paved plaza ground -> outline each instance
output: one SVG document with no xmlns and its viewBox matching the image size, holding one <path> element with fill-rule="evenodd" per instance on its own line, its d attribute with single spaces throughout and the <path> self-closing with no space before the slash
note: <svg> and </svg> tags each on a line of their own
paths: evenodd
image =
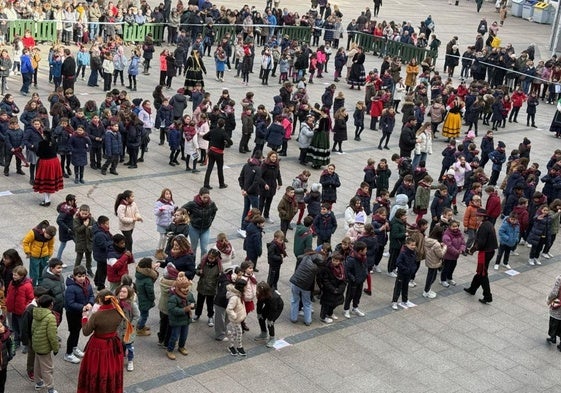
<svg viewBox="0 0 561 393">
<path fill-rule="evenodd" d="M 227 353 L 225 344 L 213 340 L 213 329 L 207 327 L 205 315 L 191 327 L 187 344 L 189 355 L 174 362 L 167 359 L 164 350 L 157 346 L 157 309 L 152 310 L 148 324 L 154 333 L 151 337 L 138 337 L 135 343 L 135 372 L 125 374 L 125 392 L 341 392 L 557 392 L 561 391 L 560 354 L 555 347 L 545 345 L 548 318 L 545 298 L 558 274 L 561 257 L 557 256 L 538 267 L 527 266 L 528 248 L 522 247 L 521 256 L 511 258 L 511 266 L 521 274 L 512 277 L 492 270 L 490 275 L 494 301 L 486 307 L 461 290 L 475 272 L 475 257 L 461 257 L 456 272 L 457 286 L 446 289 L 437 284 L 432 287 L 439 295 L 430 301 L 421 296 L 426 270 L 423 265 L 417 277 L 418 287 L 410 290 L 410 300 L 418 306 L 407 310 L 391 311 L 390 304 L 394 280 L 383 274 L 373 275 L 373 297 L 363 296 L 361 306 L 367 316 L 345 320 L 338 309 L 339 320 L 328 326 L 319 321 L 319 303 L 314 303 L 315 313 L 311 327 L 290 323 L 288 313 L 290 292 L 288 283 L 295 261 L 291 254 L 282 267 L 279 289 L 285 302 L 285 311 L 277 323 L 277 337 L 291 345 L 279 350 L 270 350 L 252 341 L 258 330 L 255 314 L 250 315 L 244 344 L 248 353 L 247 359 L 238 360 Z M 87 167 L 84 186 L 66 181 L 64 190 L 54 195 L 51 208 L 39 207 L 40 196 L 33 193 L 24 177 L 14 174 L 0 179 L 0 192 L 10 191 L 0 197 L 0 249 L 21 248 L 21 240 L 27 231 L 43 219 L 56 220 L 56 206 L 68 192 L 77 195 L 78 204 L 89 204 L 94 216 L 109 215 L 114 233 L 118 223 L 112 211 L 115 196 L 127 188 L 133 190 L 145 221 L 137 225 L 134 233 L 136 258 L 153 255 L 157 240 L 152 206 L 164 187 L 172 188 L 177 205 L 191 200 L 201 186 L 204 173 L 194 174 L 168 165 L 168 146 L 157 146 L 157 135 L 153 136 L 149 151 L 136 171 L 118 166 L 119 176 L 105 176 Z M 396 1 L 382 5 L 380 17 L 387 20 L 411 20 L 415 26 L 432 13 L 442 45 L 440 53 L 453 35 L 459 35 L 460 51 L 473 42 L 479 18 L 484 15 L 491 22 L 498 18 L 493 3 L 486 2 L 480 15 L 476 14 L 474 1 L 462 1 L 459 7 L 448 5 L 446 0 Z M 212 237 L 221 232 L 227 233 L 238 253 L 237 264 L 243 260 L 242 241 L 237 235 L 243 203 L 237 183 L 238 174 L 247 157 L 236 152 L 240 126 L 234 133 L 234 147 L 225 153 L 227 190 L 219 190 L 215 172 L 211 178 L 212 196 L 220 210 L 212 228 Z M 331 156 L 342 182 L 335 211 L 339 219 L 362 179 L 362 170 L 368 157 L 389 159 L 396 149 L 399 132 L 397 126 L 390 143 L 393 150 L 381 152 L 376 149 L 379 132 L 364 130 L 362 142 L 348 141 L 342 146 L 347 154 Z M 495 141 L 504 140 L 508 151 L 517 146 L 525 136 L 532 140 L 532 159 L 543 167 L 560 142 L 547 132 L 555 107 L 541 102 L 537 116 L 538 130 L 524 127 L 525 122 L 513 123 L 495 133 Z M 536 59 L 548 57 L 549 26 L 538 25 L 509 16 L 499 33 L 504 43 L 511 42 L 518 53 L 532 43 L 537 44 Z M 212 58 L 204 57 L 208 68 L 208 88 L 215 102 L 222 88 L 229 88 L 232 96 L 238 103 L 248 90 L 255 92 L 255 102 L 270 107 L 278 86 L 261 87 L 257 72 L 250 75 L 250 86 L 246 88 L 227 71 L 224 83 L 215 82 Z M 55 387 L 61 393 L 74 392 L 79 366 L 62 361 L 64 345 L 55 360 Z M 33 385 L 25 376 L 25 356 L 19 352 L 9 366 L 6 392 L 32 392 Z M 297 146 L 293 140 L 289 146 L 289 154 L 281 163 L 284 186 L 288 185 L 303 168 L 297 164 Z M 139 76 L 139 90 L 132 97 L 150 98 L 160 71 L 153 68 L 151 76 Z M 75 89 L 81 101 L 103 99 L 104 92 L 85 87 L 87 82 L 78 80 Z M 440 170 L 441 152 L 445 145 L 441 139 L 434 142 L 434 153 L 428 160 L 429 173 L 436 176 Z M 339 2 L 346 24 L 369 2 L 356 3 L 347 0 Z M 365 98 L 363 92 L 352 91 L 341 81 L 337 88 L 345 93 L 347 110 L 352 111 L 356 102 Z M 329 77 L 309 86 L 311 101 L 316 102 L 333 78 Z M 45 100 L 51 87 L 46 81 L 44 59 L 38 91 Z M 13 76 L 8 85 L 22 108 L 25 101 L 17 92 L 22 82 Z M 257 278 L 264 281 L 267 276 L 266 259 L 260 259 Z M 270 241 L 279 224 L 267 224 L 264 241 Z M 366 69 L 379 68 L 381 59 L 368 55 Z M 304 12 L 305 6 L 282 0 L 281 6 Z M 73 245 L 68 246 L 63 259 L 72 267 Z M 58 332 L 66 342 L 67 328 L 64 320 Z M 320 171 L 312 170 L 311 182 L 319 181 Z M 342 220 L 333 240 L 343 237 Z M 176 90 L 182 85 L 182 78 L 176 78 L 173 85 Z M 554 255 L 561 255 L 561 249 L 557 243 L 552 250 Z M 273 202 L 274 212 L 282 190 Z M 349 121 L 349 135 L 355 129 Z M 226 5 L 237 6 L 241 4 L 230 1 Z M 85 346 L 86 338 L 81 337 L 80 344 Z M 437 69 L 443 69 L 441 57 Z M 525 108 L 519 117 L 525 120 Z M 287 246 L 292 250 L 293 238 Z"/>
</svg>

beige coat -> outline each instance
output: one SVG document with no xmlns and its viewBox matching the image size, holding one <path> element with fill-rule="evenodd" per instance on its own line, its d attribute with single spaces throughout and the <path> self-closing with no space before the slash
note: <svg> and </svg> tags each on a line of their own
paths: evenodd
<svg viewBox="0 0 561 393">
<path fill-rule="evenodd" d="M 227 286 L 227 292 L 228 304 L 226 310 L 227 315 L 230 322 L 238 324 L 242 322 L 246 319 L 247 315 L 244 304 L 241 298 L 241 294 L 238 290 L 237 291 L 232 283 Z"/>
<path fill-rule="evenodd" d="M 424 241 L 425 253 L 425 263 L 428 268 L 436 269 L 442 266 L 442 259 L 447 250 L 447 246 L 439 242 L 435 239 L 428 237 Z"/>
</svg>

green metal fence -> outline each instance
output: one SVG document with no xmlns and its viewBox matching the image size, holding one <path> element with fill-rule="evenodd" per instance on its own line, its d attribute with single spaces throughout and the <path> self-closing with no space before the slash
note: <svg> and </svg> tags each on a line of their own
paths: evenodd
<svg viewBox="0 0 561 393">
<path fill-rule="evenodd" d="M 373 52 L 376 54 L 392 56 L 399 56 L 403 62 L 408 62 L 415 57 L 418 63 L 422 62 L 426 57 L 430 57 L 435 60 L 438 52 L 422 48 L 396 41 L 387 40 L 381 37 L 377 37 L 366 33 L 356 33 L 352 40 L 364 48 L 365 52 Z"/>
</svg>

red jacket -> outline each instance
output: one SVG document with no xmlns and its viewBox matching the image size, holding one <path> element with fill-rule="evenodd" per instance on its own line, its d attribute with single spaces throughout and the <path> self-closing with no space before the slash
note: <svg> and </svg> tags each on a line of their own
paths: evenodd
<svg viewBox="0 0 561 393">
<path fill-rule="evenodd" d="M 371 102 L 370 115 L 372 117 L 380 117 L 382 113 L 383 107 L 383 103 L 381 99 L 376 99 Z"/>
<path fill-rule="evenodd" d="M 487 213 L 491 218 L 495 219 L 499 217 L 501 213 L 501 201 L 499 196 L 497 192 L 492 192 L 489 196 L 489 197 L 486 204 L 486 209 Z"/>
<path fill-rule="evenodd" d="M 134 263 L 134 258 L 132 254 L 129 256 L 125 253 L 120 254 L 117 252 L 112 250 L 108 253 L 107 266 L 107 279 L 109 282 L 118 283 L 120 282 L 123 275 L 128 274 L 128 264 Z"/>
<path fill-rule="evenodd" d="M 511 100 L 513 104 L 514 107 L 520 107 L 524 104 L 523 103 L 527 98 L 526 94 L 522 92 L 515 91 L 511 96 Z"/>
<path fill-rule="evenodd" d="M 525 233 L 528 227 L 529 223 L 529 213 L 527 207 L 527 206 L 518 205 L 514 207 L 513 212 L 514 212 L 518 214 L 518 220 L 520 227 L 520 233 L 523 234 Z"/>
<path fill-rule="evenodd" d="M 34 298 L 34 294 L 32 282 L 31 278 L 27 277 L 17 283 L 13 281 L 9 283 L 8 292 L 6 299 L 6 303 L 7 311 L 19 316 L 23 314 L 27 306 Z"/>
</svg>

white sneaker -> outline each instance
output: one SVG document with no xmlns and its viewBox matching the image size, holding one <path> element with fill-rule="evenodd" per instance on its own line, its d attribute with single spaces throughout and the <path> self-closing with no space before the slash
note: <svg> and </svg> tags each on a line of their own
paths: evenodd
<svg viewBox="0 0 561 393">
<path fill-rule="evenodd" d="M 504 265 L 504 268 L 508 270 L 511 270 L 512 269 L 510 265 L 509 264 L 505 264 L 507 265 Z"/>
<path fill-rule="evenodd" d="M 237 230 L 237 232 L 241 237 L 245 239 L 246 237 L 246 231 L 240 228 L 240 229 Z"/>
<path fill-rule="evenodd" d="M 320 320 L 323 322 L 327 324 L 329 324 L 333 323 L 333 319 L 332 319 L 328 317 L 325 318 Z"/>
<path fill-rule="evenodd" d="M 397 302 L 393 302 L 391 307 L 392 307 L 393 310 L 398 310 L 398 304 Z"/>
<path fill-rule="evenodd" d="M 381 273 L 382 271 L 380 267 L 379 266 L 375 266 L 374 269 L 375 272 L 377 273 Z"/>
<path fill-rule="evenodd" d="M 550 258 L 553 258 L 553 253 L 552 255 L 549 251 L 547 254 Z"/>
<path fill-rule="evenodd" d="M 339 318 L 335 315 L 331 315 L 328 317 L 334 320 L 338 320 Z"/>
<path fill-rule="evenodd" d="M 127 366 L 127 371 L 132 372 L 130 371 L 134 371 L 134 365 L 133 361 L 128 361 Z"/>
<path fill-rule="evenodd" d="M 83 358 L 85 354 L 83 351 L 82 351 L 77 347 L 76 346 L 73 350 L 73 354 L 77 357 L 79 358 Z"/>
<path fill-rule="evenodd" d="M 406 303 L 404 302 L 400 302 L 399 305 L 400 306 L 404 308 L 408 308 Z"/>
<path fill-rule="evenodd" d="M 528 265 L 534 266 L 535 264 L 535 259 L 531 258 L 530 258 L 528 262 L 530 264 Z"/>
<path fill-rule="evenodd" d="M 526 247 L 531 248 L 532 246 L 532 245 L 526 242 Z"/>
<path fill-rule="evenodd" d="M 415 281 L 411 280 L 408 284 L 409 287 L 412 288 L 416 287 L 417 285 Z"/>
<path fill-rule="evenodd" d="M 524 239 L 521 239 L 519 243 L 521 245 L 525 245 L 526 243 Z"/>
<path fill-rule="evenodd" d="M 499 264 L 495 264 L 494 266 L 494 270 L 499 270 L 499 266 L 501 266 Z"/>
<path fill-rule="evenodd" d="M 441 281 L 441 285 L 446 288 L 447 288 L 451 285 L 446 281 Z"/>
<path fill-rule="evenodd" d="M 434 296 L 431 296 L 431 292 L 430 291 L 428 292 L 423 292 L 422 296 L 426 298 L 433 298 L 437 295 L 435 293 Z"/>
<path fill-rule="evenodd" d="M 65 354 L 63 359 L 68 362 L 75 364 L 76 364 L 80 363 L 80 359 L 73 354 L 67 355 L 69 354 Z"/>
<path fill-rule="evenodd" d="M 549 254 L 545 253 L 542 253 L 541 256 L 546 259 L 550 259 L 551 257 L 550 258 Z"/>
<path fill-rule="evenodd" d="M 210 327 L 214 327 L 214 320 L 212 317 L 208 319 L 208 326 Z"/>
<path fill-rule="evenodd" d="M 521 255 L 520 254 L 519 252 L 515 251 L 511 251 L 510 255 L 517 256 Z"/>
<path fill-rule="evenodd" d="M 273 220 L 270 218 L 265 218 L 265 221 L 270 224 L 274 224 L 274 220 Z"/>
<path fill-rule="evenodd" d="M 396 273 L 392 271 L 393 272 L 388 273 L 388 276 L 395 278 L 397 277 L 397 274 Z"/>
<path fill-rule="evenodd" d="M 62 266 L 62 268 L 66 268 L 69 266 L 67 264 L 63 263 Z"/>
<path fill-rule="evenodd" d="M 541 265 L 542 264 L 540 260 L 536 258 L 535 257 L 534 261 L 536 265 Z"/>
<path fill-rule="evenodd" d="M 437 293 L 433 292 L 435 291 L 429 290 L 429 298 L 435 298 L 437 295 Z"/>
<path fill-rule="evenodd" d="M 350 311 L 351 310 L 344 310 L 343 315 L 345 318 L 349 319 L 351 318 Z"/>
<path fill-rule="evenodd" d="M 447 281 L 450 286 L 456 286 L 457 283 L 452 279 Z"/>
<path fill-rule="evenodd" d="M 355 315 L 356 315 L 360 317 L 364 317 L 365 316 L 364 312 L 363 312 L 358 308 L 353 308 L 351 312 Z"/>
<path fill-rule="evenodd" d="M 415 305 L 415 304 L 409 301 L 408 301 L 404 304 L 409 308 L 414 307 Z"/>
</svg>

